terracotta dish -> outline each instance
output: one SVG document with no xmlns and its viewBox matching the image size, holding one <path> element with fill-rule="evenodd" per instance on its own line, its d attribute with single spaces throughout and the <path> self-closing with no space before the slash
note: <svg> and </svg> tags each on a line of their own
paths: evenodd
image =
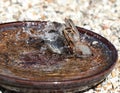
<svg viewBox="0 0 120 93">
<path fill-rule="evenodd" d="M 0 24 L 0 86 L 13 91 L 25 93 L 37 93 L 60 92 L 68 92 L 72 91 L 73 92 L 82 91 L 92 87 L 98 84 L 104 80 L 113 69 L 116 63 L 118 56 L 117 52 L 114 46 L 106 39 L 100 35 L 97 34 L 93 32 L 80 27 L 76 27 L 78 31 L 77 36 L 79 36 L 79 42 L 78 44 L 74 43 L 75 37 L 69 43 L 69 37 L 66 36 L 70 34 L 62 31 L 66 28 L 64 28 L 65 24 L 57 23 L 58 22 L 38 21 L 28 21 L 26 22 L 16 22 L 6 23 Z M 79 51 L 76 49 L 79 48 Z"/>
</svg>

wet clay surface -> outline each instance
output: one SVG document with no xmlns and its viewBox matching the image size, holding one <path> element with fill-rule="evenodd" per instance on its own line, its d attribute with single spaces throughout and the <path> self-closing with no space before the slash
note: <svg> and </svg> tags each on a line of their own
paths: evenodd
<svg viewBox="0 0 120 93">
<path fill-rule="evenodd" d="M 88 45 L 92 52 L 92 56 L 84 58 L 84 57 L 79 58 L 73 57 L 68 56 L 67 53 L 68 52 L 61 54 L 52 53 L 48 47 L 49 46 L 44 43 L 46 42 L 40 38 L 46 34 L 44 34 L 45 30 L 45 25 L 47 24 L 42 24 L 38 27 L 39 26 L 27 27 L 29 26 L 11 29 L 4 29 L 6 30 L 0 32 L 0 74 L 27 80 L 47 81 L 62 80 L 63 80 L 88 77 L 99 73 L 105 70 L 110 64 L 109 65 L 111 55 L 109 50 L 103 43 L 92 37 L 88 36 L 84 34 L 81 34 L 81 42 L 86 45 Z M 54 27 L 60 28 L 58 24 Z M 40 26 L 43 25 L 42 27 Z"/>
</svg>

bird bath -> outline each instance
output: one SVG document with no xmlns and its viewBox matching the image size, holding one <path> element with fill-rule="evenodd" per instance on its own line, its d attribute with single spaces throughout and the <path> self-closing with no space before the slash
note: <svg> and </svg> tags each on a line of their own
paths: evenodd
<svg viewBox="0 0 120 93">
<path fill-rule="evenodd" d="M 75 53 L 77 54 L 71 53 L 70 48 L 72 47 L 67 47 L 68 43 L 68 41 L 66 45 L 66 38 L 64 38 L 63 32 L 64 28 L 64 24 L 59 23 L 55 22 L 41 21 L 27 21 L 25 22 L 15 22 L 0 24 L 0 86 L 4 87 L 10 90 L 17 91 L 15 92 L 30 93 L 48 92 L 51 91 L 51 92 L 58 91 L 64 92 L 71 91 L 81 91 L 89 88 L 99 83 L 105 79 L 107 75 L 111 72 L 114 67 L 117 60 L 117 52 L 115 48 L 108 40 L 101 36 L 93 32 L 80 27 L 76 27 L 79 32 L 79 41 L 81 42 L 80 46 L 78 43 L 76 46 L 81 48 L 84 53 L 77 55 L 78 52 L 76 48 Z M 91 54 L 90 56 L 88 55 L 82 55 L 86 53 Z"/>
</svg>

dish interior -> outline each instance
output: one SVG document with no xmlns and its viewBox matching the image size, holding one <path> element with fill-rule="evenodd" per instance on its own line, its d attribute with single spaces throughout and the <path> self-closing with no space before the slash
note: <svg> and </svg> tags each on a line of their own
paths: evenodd
<svg viewBox="0 0 120 93">
<path fill-rule="evenodd" d="M 92 56 L 88 57 L 69 57 L 66 52 L 66 54 L 62 54 L 52 53 L 48 46 L 42 38 L 43 38 L 47 37 L 45 33 L 47 31 L 58 31 L 62 26 L 63 25 L 55 22 L 50 23 L 46 22 L 37 23 L 37 24 L 33 22 L 25 22 L 27 23 L 20 25 L 22 24 L 16 25 L 16 24 L 6 27 L 1 28 L 0 31 L 0 74 L 21 79 L 28 80 L 46 81 L 65 80 L 81 78 L 89 77 L 102 72 L 109 68 L 111 66 L 112 62 L 111 60 L 112 56 L 111 50 L 102 42 L 98 39 L 85 33 L 81 33 L 80 30 L 80 40 L 83 45 L 87 45 L 91 50 L 92 52 Z M 60 40 L 62 36 L 61 36 L 56 44 L 59 45 L 58 48 L 63 45 L 62 41 Z M 48 37 L 51 35 L 51 32 L 49 36 L 48 34 Z"/>
</svg>

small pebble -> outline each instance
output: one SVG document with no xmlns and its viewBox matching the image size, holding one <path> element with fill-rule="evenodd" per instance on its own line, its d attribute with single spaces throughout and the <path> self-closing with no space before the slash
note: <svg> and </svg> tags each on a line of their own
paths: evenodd
<svg viewBox="0 0 120 93">
<path fill-rule="evenodd" d="M 92 45 L 94 45 L 98 44 L 98 41 L 94 41 L 93 40 Z"/>
</svg>

